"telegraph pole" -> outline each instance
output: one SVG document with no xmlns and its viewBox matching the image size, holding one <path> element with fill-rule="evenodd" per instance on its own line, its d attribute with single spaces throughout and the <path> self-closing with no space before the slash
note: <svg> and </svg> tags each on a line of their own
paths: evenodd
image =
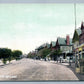
<svg viewBox="0 0 84 84">
<path fill-rule="evenodd" d="M 74 3 L 74 11 L 75 23 L 75 30 L 76 28 L 76 3 Z"/>
</svg>

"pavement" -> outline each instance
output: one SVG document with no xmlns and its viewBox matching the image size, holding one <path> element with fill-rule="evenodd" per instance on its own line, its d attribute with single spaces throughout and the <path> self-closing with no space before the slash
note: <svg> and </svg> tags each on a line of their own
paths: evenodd
<svg viewBox="0 0 84 84">
<path fill-rule="evenodd" d="M 78 77 L 79 81 L 84 81 L 84 74 L 78 73 L 76 73 L 75 68 L 75 63 L 71 63 L 71 67 L 69 64 L 70 63 L 58 63 L 65 66 L 72 70 L 74 74 Z"/>
</svg>

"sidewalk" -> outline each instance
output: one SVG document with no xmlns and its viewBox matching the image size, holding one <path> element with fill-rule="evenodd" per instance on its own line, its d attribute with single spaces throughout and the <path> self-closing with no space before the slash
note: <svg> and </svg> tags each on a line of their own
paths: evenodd
<svg viewBox="0 0 84 84">
<path fill-rule="evenodd" d="M 77 77 L 78 77 L 79 81 L 84 81 L 84 74 L 76 73 L 75 70 L 75 63 L 71 63 L 71 67 L 69 64 L 70 63 L 60 63 L 65 66 L 66 66 L 72 70 Z"/>
<path fill-rule="evenodd" d="M 56 64 L 54 63 L 58 64 L 62 65 L 67 67 L 71 69 L 76 76 L 78 77 L 79 81 L 84 81 L 84 74 L 76 73 L 75 70 L 75 63 L 71 63 L 71 67 L 69 64 L 70 63 L 60 63 L 58 60 L 58 63 L 57 62 L 57 61 L 56 61 L 50 60 L 52 61 L 47 61 L 45 62 L 50 62 Z"/>
</svg>

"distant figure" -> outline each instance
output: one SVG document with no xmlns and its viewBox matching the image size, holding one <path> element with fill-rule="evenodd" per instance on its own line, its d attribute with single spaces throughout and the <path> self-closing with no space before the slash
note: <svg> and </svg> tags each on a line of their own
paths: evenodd
<svg viewBox="0 0 84 84">
<path fill-rule="evenodd" d="M 60 62 L 61 64 L 62 59 L 60 56 Z"/>
<path fill-rule="evenodd" d="M 43 59 L 46 61 L 46 58 Z"/>
<path fill-rule="evenodd" d="M 58 62 L 58 56 L 57 58 L 57 64 Z"/>
<path fill-rule="evenodd" d="M 72 58 L 70 56 L 69 60 L 69 64 L 71 67 L 71 62 Z"/>
</svg>

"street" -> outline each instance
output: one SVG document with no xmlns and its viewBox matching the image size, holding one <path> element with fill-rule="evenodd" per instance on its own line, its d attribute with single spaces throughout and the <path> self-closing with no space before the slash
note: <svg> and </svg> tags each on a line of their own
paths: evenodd
<svg viewBox="0 0 84 84">
<path fill-rule="evenodd" d="M 35 81 L 54 80 L 54 81 L 56 80 L 60 81 L 58 80 L 79 80 L 76 76 L 72 71 L 73 70 L 71 70 L 67 67 L 63 65 L 61 65 L 58 63 L 48 61 L 44 61 L 29 59 L 23 58 L 22 60 L 16 61 L 11 63 L 4 66 L 0 66 L 0 81 Z"/>
</svg>

